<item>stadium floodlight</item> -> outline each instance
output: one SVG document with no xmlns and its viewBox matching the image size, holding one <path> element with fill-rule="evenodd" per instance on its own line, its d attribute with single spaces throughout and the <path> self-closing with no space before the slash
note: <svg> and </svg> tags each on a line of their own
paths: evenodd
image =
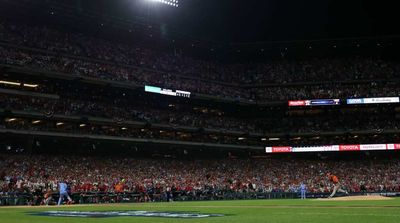
<svg viewBox="0 0 400 223">
<path fill-rule="evenodd" d="M 179 0 L 150 0 L 150 1 L 162 3 L 168 5 L 175 7 L 179 7 Z"/>
</svg>

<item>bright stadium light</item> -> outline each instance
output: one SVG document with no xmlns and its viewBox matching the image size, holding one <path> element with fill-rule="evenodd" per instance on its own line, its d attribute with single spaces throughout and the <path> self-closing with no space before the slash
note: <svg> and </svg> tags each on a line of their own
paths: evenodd
<svg viewBox="0 0 400 223">
<path fill-rule="evenodd" d="M 150 0 L 150 1 L 163 3 L 164 4 L 176 7 L 179 7 L 179 1 L 177 0 Z"/>
</svg>

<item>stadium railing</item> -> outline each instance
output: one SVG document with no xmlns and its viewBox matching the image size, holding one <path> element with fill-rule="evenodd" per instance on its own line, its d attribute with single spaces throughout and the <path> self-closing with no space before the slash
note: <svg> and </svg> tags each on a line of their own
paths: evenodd
<svg viewBox="0 0 400 223">
<path fill-rule="evenodd" d="M 101 192 L 96 192 L 74 193 L 70 195 L 75 204 L 93 204 L 116 203 L 157 202 L 180 201 L 200 201 L 223 200 L 239 200 L 270 199 L 296 199 L 300 197 L 299 192 L 247 192 L 225 191 L 196 191 L 192 192 L 174 191 L 170 193 L 163 193 L 159 194 L 155 193 L 147 193 L 127 192 L 123 193 Z M 43 196 L 30 193 L 4 193 L 0 195 L 0 206 L 11 206 L 34 205 L 41 205 L 43 200 Z M 307 198 L 323 198 L 329 196 L 329 193 L 307 193 Z M 383 196 L 400 196 L 400 192 L 383 192 L 373 192 Z M 54 193 L 50 205 L 55 205 L 59 197 L 58 193 Z M 366 195 L 366 192 L 352 193 L 352 195 Z"/>
</svg>

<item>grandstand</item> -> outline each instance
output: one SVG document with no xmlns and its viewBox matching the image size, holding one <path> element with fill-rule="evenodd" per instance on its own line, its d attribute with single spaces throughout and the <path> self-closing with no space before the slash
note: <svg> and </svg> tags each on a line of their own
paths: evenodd
<svg viewBox="0 0 400 223">
<path fill-rule="evenodd" d="M 340 180 L 340 186 L 354 196 L 396 197 L 400 195 L 400 91 L 399 84 L 400 62 L 397 53 L 400 37 L 375 33 L 348 38 L 326 38 L 283 41 L 251 42 L 234 43 L 235 39 L 215 40 L 193 39 L 183 22 L 170 21 L 172 26 L 178 24 L 183 26 L 182 31 L 164 27 L 162 21 L 169 18 L 154 16 L 127 18 L 108 14 L 90 4 L 76 1 L 77 6 L 70 6 L 64 1 L 51 0 L 46 2 L 27 0 L 23 2 L 0 1 L 4 5 L 0 12 L 0 216 L 8 214 L 2 206 L 56 206 L 60 193 L 60 182 L 66 182 L 73 206 L 86 205 L 133 203 L 153 203 L 162 204 L 174 201 L 193 205 L 190 214 L 203 206 L 189 202 L 217 201 L 229 210 L 222 213 L 230 216 L 231 204 L 221 200 L 260 200 L 268 202 L 272 199 L 292 199 L 298 203 L 302 183 L 307 187 L 307 199 L 327 198 L 337 184 L 329 180 L 326 173 L 334 173 Z M 169 13 L 182 15 L 177 10 L 188 10 L 190 3 L 179 1 L 153 1 L 138 7 L 165 9 Z M 146 204 L 133 210 L 165 211 L 160 205 L 154 209 Z M 100 211 L 127 210 L 132 206 L 117 206 Z M 213 211 L 207 210 L 211 217 L 225 219 Z M 388 222 L 395 222 L 399 215 L 391 214 Z M 271 203 L 254 203 L 261 207 L 269 207 Z M 399 208 L 397 202 L 383 205 Z M 167 205 L 169 211 L 182 211 Z M 28 223 L 35 216 L 25 216 Z M 19 6 L 18 14 L 12 11 Z M 158 24 L 165 28 L 156 30 Z M 11 223 L 18 218 L 9 218 Z M 349 216 L 343 215 L 345 221 Z"/>
</svg>

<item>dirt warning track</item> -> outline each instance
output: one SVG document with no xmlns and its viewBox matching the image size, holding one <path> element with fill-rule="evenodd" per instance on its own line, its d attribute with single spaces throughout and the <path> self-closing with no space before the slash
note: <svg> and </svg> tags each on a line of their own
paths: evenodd
<svg viewBox="0 0 400 223">
<path fill-rule="evenodd" d="M 373 201 L 382 200 L 389 200 L 393 199 L 393 198 L 376 195 L 366 195 L 362 196 L 351 196 L 339 197 L 329 198 L 331 199 L 326 198 L 316 199 L 318 201 L 364 201 L 369 200 Z"/>
</svg>

